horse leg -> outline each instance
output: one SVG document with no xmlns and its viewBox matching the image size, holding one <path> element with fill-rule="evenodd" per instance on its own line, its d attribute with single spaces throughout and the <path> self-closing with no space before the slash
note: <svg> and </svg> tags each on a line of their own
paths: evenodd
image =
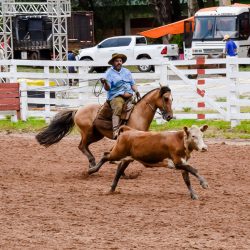
<svg viewBox="0 0 250 250">
<path fill-rule="evenodd" d="M 80 143 L 78 147 L 81 152 L 88 158 L 89 164 L 89 168 L 93 168 L 96 164 L 95 158 L 89 149 L 89 145 L 102 139 L 103 137 L 103 135 L 95 133 L 92 133 L 88 135 L 84 134 L 86 133 L 81 133 L 82 138 Z"/>
<path fill-rule="evenodd" d="M 110 191 L 111 193 L 115 191 L 116 187 L 121 176 L 122 175 L 123 175 L 125 170 L 128 166 L 130 164 L 131 160 L 122 160 L 119 164 L 117 169 L 115 177 L 112 183 Z"/>
<path fill-rule="evenodd" d="M 109 161 L 109 157 L 110 153 L 109 152 L 105 152 L 103 156 L 99 162 L 93 167 L 89 168 L 88 173 L 90 175 L 96 172 L 98 172 L 101 167 L 105 162 Z"/>
<path fill-rule="evenodd" d="M 196 194 L 192 188 L 189 176 L 189 173 L 186 171 L 182 171 L 182 175 L 185 183 L 188 188 L 189 191 L 192 199 L 195 200 L 199 199 L 198 198 L 198 195 Z"/>
<path fill-rule="evenodd" d="M 95 158 L 91 152 L 90 151 L 88 147 L 89 146 L 83 143 L 83 140 L 81 140 L 79 145 L 78 147 L 81 152 L 88 158 L 89 164 L 89 168 L 94 167 L 96 165 Z"/>
</svg>

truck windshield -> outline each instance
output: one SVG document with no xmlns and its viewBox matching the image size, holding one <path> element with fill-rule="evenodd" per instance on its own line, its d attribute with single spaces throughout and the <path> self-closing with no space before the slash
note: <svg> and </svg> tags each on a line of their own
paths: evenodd
<svg viewBox="0 0 250 250">
<path fill-rule="evenodd" d="M 195 28 L 193 38 L 195 40 L 222 40 L 224 35 L 227 34 L 231 36 L 229 37 L 235 38 L 239 35 L 238 34 L 236 27 L 236 22 L 237 18 L 234 16 L 221 16 L 213 17 L 210 16 L 206 17 L 196 17 L 195 20 Z"/>
<path fill-rule="evenodd" d="M 238 33 L 236 27 L 236 17 L 216 17 L 215 30 L 214 38 L 222 38 L 227 34 L 232 38 L 236 38 L 238 37 Z"/>
</svg>

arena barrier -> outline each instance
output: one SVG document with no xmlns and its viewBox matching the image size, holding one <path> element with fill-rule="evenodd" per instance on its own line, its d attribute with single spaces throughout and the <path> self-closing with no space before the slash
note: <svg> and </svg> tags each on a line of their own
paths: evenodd
<svg viewBox="0 0 250 250">
<path fill-rule="evenodd" d="M 139 91 L 144 94 L 154 88 L 158 87 L 159 83 L 169 85 L 172 90 L 174 98 L 173 106 L 175 113 L 176 119 L 218 119 L 230 121 L 232 127 L 236 126 L 242 120 L 250 119 L 249 109 L 250 105 L 250 72 L 244 70 L 244 66 L 250 66 L 250 58 L 238 58 L 211 59 L 199 58 L 195 60 L 160 61 L 148 60 L 147 64 L 154 65 L 154 72 L 143 73 L 135 71 L 138 61 L 135 61 L 129 65 L 135 79 L 139 87 Z M 20 81 L 21 117 L 24 121 L 30 116 L 35 116 L 44 117 L 48 122 L 54 114 L 60 110 L 70 108 L 76 108 L 91 103 L 104 103 L 106 96 L 104 91 L 97 97 L 93 92 L 96 82 L 104 75 L 99 73 L 88 73 L 89 67 L 103 65 L 89 61 L 79 61 L 75 62 L 59 61 L 38 61 L 11 60 L 7 61 L 1 61 L 0 64 L 7 70 L 4 72 L 0 72 L 0 80 L 12 82 Z M 39 86 L 33 86 L 27 83 L 26 79 L 43 81 L 45 85 Z M 73 66 L 78 68 L 78 73 L 67 73 L 67 66 Z M 75 86 L 68 86 L 68 79 L 76 79 L 79 83 Z M 42 92 L 43 97 L 41 99 L 38 94 L 30 95 L 29 91 L 38 93 Z M 99 92 L 101 85 L 96 85 L 95 91 Z M 156 116 L 157 121 L 161 122 L 160 118 Z M 51 82 L 55 82 L 55 86 L 51 86 Z M 34 104 L 38 105 L 38 108 L 34 108 Z"/>
</svg>

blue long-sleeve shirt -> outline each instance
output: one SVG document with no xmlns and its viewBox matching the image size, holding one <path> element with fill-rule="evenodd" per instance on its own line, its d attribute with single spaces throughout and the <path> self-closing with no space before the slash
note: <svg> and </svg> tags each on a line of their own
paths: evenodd
<svg viewBox="0 0 250 250">
<path fill-rule="evenodd" d="M 135 83 L 134 78 L 133 80 L 131 72 L 127 69 L 123 67 L 121 69 L 119 72 L 117 71 L 112 67 L 105 72 L 105 78 L 107 81 L 110 87 L 110 89 L 107 93 L 107 99 L 110 100 L 111 100 L 117 96 L 124 94 L 125 92 L 128 93 L 133 94 L 134 91 L 133 91 L 132 87 Z"/>
</svg>

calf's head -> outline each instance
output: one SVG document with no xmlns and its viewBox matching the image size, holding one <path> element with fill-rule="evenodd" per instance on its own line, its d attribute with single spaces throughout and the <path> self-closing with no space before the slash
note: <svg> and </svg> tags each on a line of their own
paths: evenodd
<svg viewBox="0 0 250 250">
<path fill-rule="evenodd" d="M 193 150 L 202 151 L 202 152 L 207 151 L 208 147 L 207 146 L 204 142 L 203 137 L 203 132 L 207 130 L 208 126 L 206 125 L 204 125 L 199 128 L 198 126 L 192 125 L 192 127 L 190 128 L 184 127 L 185 135 L 186 133 L 186 148 L 187 146 L 189 150 Z"/>
</svg>

